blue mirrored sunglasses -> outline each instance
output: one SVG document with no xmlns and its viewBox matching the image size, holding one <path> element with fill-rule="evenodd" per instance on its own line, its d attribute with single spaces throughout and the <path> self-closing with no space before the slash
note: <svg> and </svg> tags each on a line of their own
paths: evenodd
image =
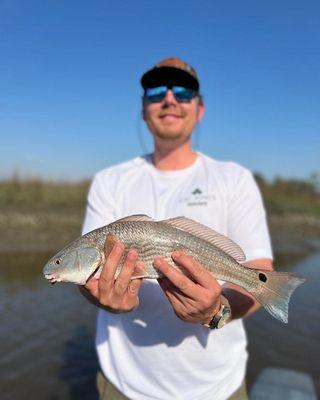
<svg viewBox="0 0 320 400">
<path fill-rule="evenodd" d="M 185 102 L 190 102 L 198 93 L 191 89 L 180 86 L 174 86 L 170 87 L 166 86 L 157 86 L 159 87 L 147 88 L 145 90 L 144 97 L 147 101 L 152 103 L 155 102 L 161 102 L 165 97 L 169 89 L 171 90 L 174 96 L 176 101 L 180 103 Z"/>
</svg>

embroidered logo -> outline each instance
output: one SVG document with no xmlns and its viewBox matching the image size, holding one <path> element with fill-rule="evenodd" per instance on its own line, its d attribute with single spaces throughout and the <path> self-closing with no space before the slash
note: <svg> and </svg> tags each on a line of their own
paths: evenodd
<svg viewBox="0 0 320 400">
<path fill-rule="evenodd" d="M 184 203 L 188 206 L 207 206 L 208 202 L 214 201 L 216 196 L 212 195 L 207 195 L 202 193 L 204 192 L 199 188 L 198 187 L 193 190 L 189 196 L 182 197 L 179 199 L 179 203 Z"/>
</svg>

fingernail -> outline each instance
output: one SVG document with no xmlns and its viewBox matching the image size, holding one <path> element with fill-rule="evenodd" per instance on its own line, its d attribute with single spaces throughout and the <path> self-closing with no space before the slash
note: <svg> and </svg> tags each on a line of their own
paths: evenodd
<svg viewBox="0 0 320 400">
<path fill-rule="evenodd" d="M 136 259 L 138 255 L 137 251 L 135 249 L 131 249 L 128 253 L 128 257 L 131 259 Z"/>
<path fill-rule="evenodd" d="M 154 264 L 157 268 L 157 266 L 161 266 L 162 265 L 162 261 L 160 257 L 155 257 L 154 260 Z"/>
<path fill-rule="evenodd" d="M 123 251 L 124 247 L 125 246 L 121 243 L 118 243 L 115 245 L 115 249 L 117 253 L 119 253 Z"/>
<path fill-rule="evenodd" d="M 174 257 L 179 258 L 181 256 L 181 252 L 177 251 L 174 251 L 173 254 Z"/>
</svg>

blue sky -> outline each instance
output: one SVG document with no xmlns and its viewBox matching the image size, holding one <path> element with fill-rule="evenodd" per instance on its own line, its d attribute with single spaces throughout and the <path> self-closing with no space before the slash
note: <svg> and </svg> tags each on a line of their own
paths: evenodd
<svg viewBox="0 0 320 400">
<path fill-rule="evenodd" d="M 275 176 L 308 178 L 312 172 L 320 171 L 320 1 L 271 0 L 264 2 L 251 0 L 220 2 L 213 0 L 184 1 L 116 0 L 67 1 L 49 0 L 0 0 L 0 178 L 5 178 L 17 172 L 24 177 L 76 180 L 91 177 L 96 171 L 114 163 L 118 163 L 143 152 L 139 139 L 139 130 L 148 148 L 152 148 L 148 133 L 140 118 L 141 89 L 138 82 L 142 73 L 160 60 L 169 56 L 179 56 L 195 67 L 199 74 L 206 107 L 206 114 L 198 132 L 198 149 L 217 159 L 235 161 L 271 179 Z"/>
</svg>

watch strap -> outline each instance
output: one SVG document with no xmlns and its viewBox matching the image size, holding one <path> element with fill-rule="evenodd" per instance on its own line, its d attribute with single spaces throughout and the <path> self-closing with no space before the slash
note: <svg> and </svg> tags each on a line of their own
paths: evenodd
<svg viewBox="0 0 320 400">
<path fill-rule="evenodd" d="M 219 329 L 223 327 L 231 318 L 231 308 L 229 302 L 225 296 L 221 295 L 220 296 L 220 308 L 219 310 L 212 319 L 209 323 L 201 324 L 204 326 L 210 329 Z"/>
</svg>

